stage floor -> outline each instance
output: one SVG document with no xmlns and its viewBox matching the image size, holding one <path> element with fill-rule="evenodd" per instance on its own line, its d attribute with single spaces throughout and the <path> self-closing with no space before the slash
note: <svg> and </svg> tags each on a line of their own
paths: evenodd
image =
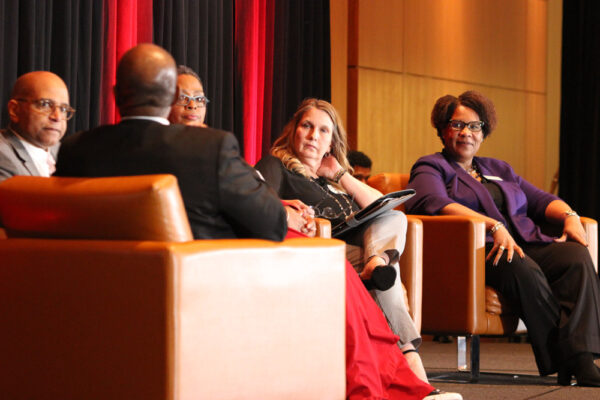
<svg viewBox="0 0 600 400">
<path fill-rule="evenodd" d="M 420 349 L 420 353 L 432 385 L 442 390 L 462 393 L 463 400 L 485 400 L 508 399 L 512 400 L 535 399 L 549 400 L 554 399 L 600 399 L 600 388 L 587 388 L 574 386 L 564 387 L 556 384 L 556 375 L 541 378 L 537 373 L 534 357 L 529 343 L 508 343 L 505 339 L 488 341 L 482 338 L 480 354 L 480 362 L 482 374 L 478 383 L 458 383 L 454 381 L 466 379 L 465 375 L 457 373 L 457 349 L 455 337 L 452 343 L 442 343 L 431 341 L 426 337 Z M 441 376 L 444 380 L 437 380 Z"/>
</svg>

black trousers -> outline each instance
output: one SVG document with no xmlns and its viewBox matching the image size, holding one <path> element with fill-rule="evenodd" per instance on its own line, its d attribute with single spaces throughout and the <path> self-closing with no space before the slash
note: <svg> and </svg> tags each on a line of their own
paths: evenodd
<svg viewBox="0 0 600 400">
<path fill-rule="evenodd" d="M 518 314 L 527 327 L 539 372 L 542 376 L 556 372 L 563 361 L 581 352 L 600 354 L 600 283 L 588 251 L 584 246 L 574 242 L 565 243 L 529 244 L 521 245 L 526 255 L 522 260 L 515 251 L 511 264 L 507 262 L 505 250 L 497 266 L 492 266 L 493 259 L 486 263 L 486 284 L 500 292 Z M 486 255 L 493 245 L 488 244 Z"/>
</svg>

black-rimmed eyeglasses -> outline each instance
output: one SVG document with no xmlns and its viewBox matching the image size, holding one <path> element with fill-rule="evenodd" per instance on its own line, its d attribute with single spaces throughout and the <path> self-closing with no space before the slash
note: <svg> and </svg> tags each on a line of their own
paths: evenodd
<svg viewBox="0 0 600 400">
<path fill-rule="evenodd" d="M 17 98 L 13 100 L 23 102 L 27 102 L 33 105 L 33 108 L 41 113 L 45 114 L 50 115 L 55 112 L 56 109 L 58 109 L 61 117 L 66 120 L 69 120 L 73 117 L 76 110 L 66 104 L 56 104 L 53 100 L 49 99 L 38 99 L 34 100 L 22 98 Z"/>
<path fill-rule="evenodd" d="M 465 126 L 472 132 L 477 132 L 481 131 L 485 123 L 482 121 L 474 121 L 466 122 L 459 120 L 450 120 L 448 123 L 450 127 L 454 130 L 459 132 L 463 130 Z"/>
<path fill-rule="evenodd" d="M 202 95 L 198 96 L 189 96 L 185 94 L 180 94 L 179 96 L 176 104 L 179 105 L 184 106 L 188 106 L 192 100 L 195 102 L 200 106 L 204 107 L 210 102 L 208 98 Z"/>
</svg>

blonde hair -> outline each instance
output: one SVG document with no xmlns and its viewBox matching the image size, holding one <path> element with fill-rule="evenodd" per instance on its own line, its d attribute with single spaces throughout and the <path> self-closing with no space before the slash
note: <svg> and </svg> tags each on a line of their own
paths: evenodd
<svg viewBox="0 0 600 400">
<path fill-rule="evenodd" d="M 333 124 L 333 128 L 330 154 L 334 156 L 342 167 L 347 170 L 352 170 L 347 160 L 347 135 L 340 117 L 335 108 L 327 101 L 314 98 L 306 98 L 299 106 L 292 118 L 284 127 L 282 133 L 274 143 L 270 154 L 280 159 L 285 167 L 290 170 L 309 178 L 310 176 L 302 163 L 298 158 L 294 149 L 294 138 L 297 127 L 306 112 L 314 108 L 326 112 L 330 118 Z"/>
</svg>

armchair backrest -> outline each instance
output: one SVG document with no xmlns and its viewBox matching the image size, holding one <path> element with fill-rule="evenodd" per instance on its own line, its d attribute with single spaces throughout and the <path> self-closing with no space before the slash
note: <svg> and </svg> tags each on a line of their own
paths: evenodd
<svg viewBox="0 0 600 400">
<path fill-rule="evenodd" d="M 0 184 L 0 214 L 9 237 L 0 241 L 0 356 L 5 367 L 0 375 L 0 387 L 5 398 L 150 399 L 199 399 L 231 400 L 242 398 L 278 399 L 282 398 L 327 399 L 343 398 L 345 389 L 345 296 L 345 243 L 334 239 L 290 239 L 281 243 L 253 239 L 193 240 L 175 177 L 167 175 L 106 178 L 13 177 Z"/>
<path fill-rule="evenodd" d="M 0 185 L 0 217 L 8 237 L 68 238 L 76 239 L 145 240 L 181 242 L 192 240 L 192 235 L 176 178 L 171 175 L 148 175 L 140 176 L 98 178 L 80 178 L 16 176 L 4 181 Z"/>
</svg>

